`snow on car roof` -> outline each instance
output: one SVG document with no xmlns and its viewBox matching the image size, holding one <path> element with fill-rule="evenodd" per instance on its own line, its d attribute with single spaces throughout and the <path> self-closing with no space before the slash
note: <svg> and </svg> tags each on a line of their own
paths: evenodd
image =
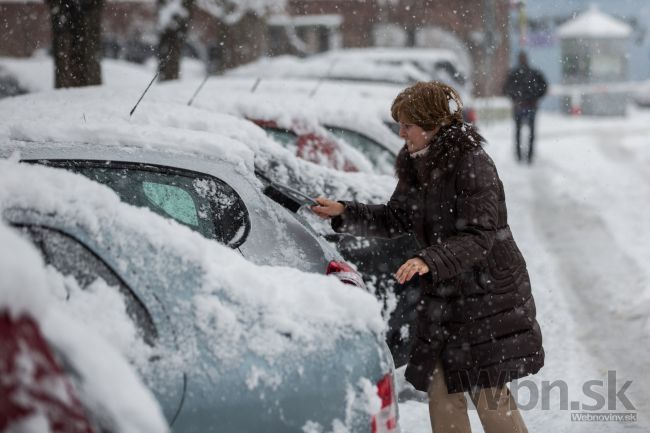
<svg viewBox="0 0 650 433">
<path fill-rule="evenodd" d="M 52 271 L 46 268 L 42 258 L 35 248 L 15 231 L 0 220 L 0 310 L 8 310 L 15 318 L 25 314 L 37 323 L 46 338 L 75 370 L 76 375 L 69 377 L 75 382 L 79 398 L 92 413 L 113 422 L 117 431 L 163 433 L 168 431 L 162 412 L 151 392 L 146 388 L 123 356 L 99 335 L 66 314 L 55 301 L 52 294 L 58 281 L 52 278 Z M 45 395 L 54 394 L 53 400 L 63 397 L 59 383 L 51 383 L 52 389 L 39 389 Z M 2 176 L 11 176 L 15 165 L 2 162 Z M 24 368 L 28 368 L 29 357 L 20 358 Z M 2 196 L 12 193 L 5 189 L 5 182 L 0 181 L 3 186 Z M 23 375 L 20 380 L 28 380 L 29 375 Z M 26 180 L 23 175 L 22 182 L 29 183 L 32 179 Z M 37 411 L 41 406 L 35 405 Z"/>
<path fill-rule="evenodd" d="M 195 311 L 202 323 L 210 322 L 214 335 L 228 335 L 243 342 L 252 340 L 270 343 L 248 349 L 267 357 L 278 356 L 282 351 L 278 344 L 283 344 L 285 349 L 300 347 L 304 350 L 317 350 L 318 346 L 332 345 L 343 336 L 353 336 L 360 332 L 370 332 L 379 336 L 384 330 L 380 303 L 368 292 L 345 285 L 333 277 L 308 273 L 285 267 L 260 266 L 249 262 L 236 251 L 210 240 L 171 220 L 159 216 L 147 209 L 134 207 L 121 202 L 113 191 L 82 176 L 59 169 L 0 160 L 0 216 L 9 209 L 20 208 L 32 209 L 43 215 L 56 215 L 57 221 L 66 221 L 101 242 L 138 248 L 130 244 L 136 242 L 146 252 L 150 246 L 154 252 L 169 251 L 171 254 L 156 254 L 159 261 L 182 258 L 184 269 L 197 268 L 200 273 L 195 277 L 201 286 L 193 289 L 194 304 L 203 306 Z M 295 336 L 291 341 L 281 336 L 288 332 Z M 107 230 L 114 227 L 112 236 L 104 236 Z M 242 350 L 234 347 L 230 351 Z"/>
<path fill-rule="evenodd" d="M 153 103 L 143 101 L 133 116 L 129 118 L 129 112 L 137 99 L 137 94 L 106 88 L 90 88 L 86 89 L 60 90 L 0 100 L 0 117 L 4 118 L 0 129 L 0 135 L 11 139 L 32 142 L 41 142 L 94 143 L 107 146 L 155 149 L 188 154 L 207 155 L 253 168 L 253 150 L 238 143 L 237 139 L 254 143 L 266 137 L 263 131 L 246 121 L 226 114 L 206 113 L 202 110 L 159 102 Z M 185 129 L 178 126 L 190 124 L 193 129 Z"/>
<path fill-rule="evenodd" d="M 358 58 L 347 58 L 343 61 L 321 56 L 316 56 L 304 59 L 292 56 L 280 56 L 271 58 L 264 57 L 254 62 L 229 70 L 226 75 L 284 78 L 289 77 L 322 78 L 355 81 L 374 82 L 381 82 L 399 84 L 408 84 L 417 81 L 425 81 L 429 79 L 428 75 L 414 66 L 406 64 L 378 64 L 370 59 Z"/>
<path fill-rule="evenodd" d="M 309 130 L 324 135 L 328 134 L 321 125 L 346 127 L 361 132 L 365 130 L 381 136 L 383 144 L 397 152 L 401 147 L 401 141 L 383 123 L 390 110 L 393 98 L 393 94 L 371 98 L 360 98 L 350 91 L 333 94 L 328 89 L 311 97 L 310 92 L 313 87 L 302 82 L 294 83 L 284 81 L 275 87 L 276 82 L 268 83 L 260 82 L 255 92 L 251 94 L 248 82 L 235 79 L 216 77 L 207 81 L 201 91 L 194 100 L 194 106 L 218 111 L 222 111 L 250 118 L 274 120 L 280 127 L 301 129 L 299 123 L 305 122 Z M 189 92 L 199 86 L 200 82 L 188 80 L 183 82 L 166 84 L 158 87 L 154 93 L 162 96 L 161 91 L 170 97 Z"/>
<path fill-rule="evenodd" d="M 22 140 L 26 145 L 51 142 L 82 143 L 84 148 L 93 143 L 125 149 L 131 148 L 156 149 L 166 152 L 189 154 L 199 158 L 210 157 L 229 161 L 251 173 L 254 165 L 260 167 L 277 182 L 293 185 L 312 196 L 327 194 L 340 199 L 356 199 L 366 201 L 380 201 L 388 198 L 397 181 L 393 177 L 366 173 L 344 173 L 303 160 L 268 137 L 262 129 L 246 120 L 223 113 L 222 109 L 208 110 L 181 104 L 164 95 L 165 86 L 155 86 L 152 93 L 146 96 L 131 118 L 128 114 L 139 95 L 123 89 L 102 87 L 51 91 L 0 100 L 0 118 L 4 118 L 0 130 L 0 136 L 10 140 Z M 0 147 L 8 145 L 6 141 L 0 141 Z"/>
</svg>

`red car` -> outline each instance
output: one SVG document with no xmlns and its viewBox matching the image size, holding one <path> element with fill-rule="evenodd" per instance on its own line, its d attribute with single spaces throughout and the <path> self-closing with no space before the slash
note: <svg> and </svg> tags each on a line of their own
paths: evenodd
<svg viewBox="0 0 650 433">
<path fill-rule="evenodd" d="M 338 143 L 330 137 L 324 136 L 309 130 L 308 128 L 296 127 L 289 129 L 281 127 L 275 121 L 255 119 L 249 119 L 266 131 L 273 140 L 281 144 L 286 148 L 291 149 L 295 147 L 296 154 L 299 158 L 339 170 L 351 172 L 355 172 L 359 171 L 359 167 L 351 159 L 346 156 Z"/>
<path fill-rule="evenodd" d="M 15 317 L 5 310 L 0 310 L 0 433 L 23 423 L 31 423 L 48 431 L 63 433 L 93 433 L 97 431 L 88 419 L 71 382 L 40 332 L 37 322 L 25 314 Z"/>
</svg>

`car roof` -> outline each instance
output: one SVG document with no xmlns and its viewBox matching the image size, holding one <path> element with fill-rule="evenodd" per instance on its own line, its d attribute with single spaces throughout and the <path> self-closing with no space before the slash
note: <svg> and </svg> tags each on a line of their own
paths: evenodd
<svg viewBox="0 0 650 433">
<path fill-rule="evenodd" d="M 98 88 L 69 91 L 55 91 L 32 94 L 0 101 L 0 117 L 4 119 L 0 129 L 0 135 L 10 139 L 37 143 L 58 142 L 76 144 L 81 148 L 94 144 L 113 148 L 128 147 L 134 149 L 157 149 L 165 153 L 207 155 L 215 158 L 224 159 L 253 168 L 254 154 L 249 145 L 242 145 L 242 140 L 261 145 L 269 145 L 265 133 L 251 122 L 222 113 L 210 113 L 194 108 L 171 103 L 144 101 L 132 117 L 128 114 L 131 101 L 125 103 L 125 94 L 115 89 Z M 193 129 L 185 128 L 185 125 L 191 125 Z"/>
</svg>

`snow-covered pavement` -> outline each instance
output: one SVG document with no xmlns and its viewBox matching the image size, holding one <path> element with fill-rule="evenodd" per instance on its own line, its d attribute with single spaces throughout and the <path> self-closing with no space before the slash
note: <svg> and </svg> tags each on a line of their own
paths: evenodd
<svg viewBox="0 0 650 433">
<path fill-rule="evenodd" d="M 528 263 L 546 352 L 546 365 L 538 375 L 511 387 L 517 393 L 519 404 L 528 407 L 522 412 L 530 432 L 650 432 L 650 399 L 648 395 L 650 355 L 650 227 L 650 111 L 631 111 L 627 118 L 571 118 L 543 112 L 538 118 L 537 159 L 532 167 L 514 162 L 512 122 L 495 123 L 481 128 L 489 143 L 487 148 L 496 163 L 505 186 L 511 227 Z M 430 432 L 427 404 L 410 401 L 400 404 L 402 429 L 404 433 Z M 572 413 L 602 414 L 636 412 L 638 422 L 572 421 Z M 476 411 L 471 411 L 470 418 L 474 432 L 483 432 Z M 559 382 L 549 394 L 542 387 L 558 380 L 567 385 L 562 393 Z M 636 409 L 627 411 L 621 402 L 625 396 Z M 604 407 L 588 409 L 600 403 L 594 394 L 602 394 Z M 631 382 L 618 399 L 614 395 L 625 387 L 627 380 Z M 581 403 L 576 410 L 572 410 L 572 402 Z M 609 411 L 607 405 L 616 402 L 616 407 Z"/>
</svg>

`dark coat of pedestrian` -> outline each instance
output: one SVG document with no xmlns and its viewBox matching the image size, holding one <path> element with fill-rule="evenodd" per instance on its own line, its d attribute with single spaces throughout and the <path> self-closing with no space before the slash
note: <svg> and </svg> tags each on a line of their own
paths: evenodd
<svg viewBox="0 0 650 433">
<path fill-rule="evenodd" d="M 484 139 L 475 128 L 462 120 L 462 103 L 456 91 L 440 82 L 417 83 L 403 91 L 393 103 L 392 115 L 401 125 L 400 135 L 407 141 L 396 161 L 397 186 L 388 203 L 377 205 L 319 199 L 314 211 L 322 217 L 331 217 L 333 230 L 363 236 L 394 238 L 410 232 L 417 238 L 419 252 L 397 271 L 396 276 L 400 283 L 408 280 L 416 273 L 420 274 L 421 290 L 415 333 L 405 377 L 417 389 L 429 392 L 431 422 L 434 431 L 446 431 L 444 426 L 455 425 L 458 431 L 469 431 L 464 392 L 469 392 L 479 411 L 486 432 L 507 431 L 523 432 L 527 430 L 505 383 L 537 372 L 544 363 L 541 332 L 535 317 L 536 312 L 525 261 L 514 240 L 508 224 L 504 191 L 494 164 L 483 148 Z M 449 403 L 460 410 L 449 412 Z M 497 409 L 481 411 L 483 406 Z"/>
<path fill-rule="evenodd" d="M 520 52 L 518 60 L 518 65 L 509 71 L 506 81 L 504 85 L 503 93 L 512 99 L 513 105 L 513 115 L 515 123 L 515 148 L 518 161 L 522 161 L 525 155 L 528 163 L 532 163 L 534 154 L 535 128 L 536 115 L 540 99 L 547 93 L 547 82 L 542 72 L 534 68 L 530 67 L 526 53 Z M 527 125 L 529 129 L 529 133 L 528 148 L 526 152 L 522 152 L 521 132 L 523 125 Z"/>
</svg>

